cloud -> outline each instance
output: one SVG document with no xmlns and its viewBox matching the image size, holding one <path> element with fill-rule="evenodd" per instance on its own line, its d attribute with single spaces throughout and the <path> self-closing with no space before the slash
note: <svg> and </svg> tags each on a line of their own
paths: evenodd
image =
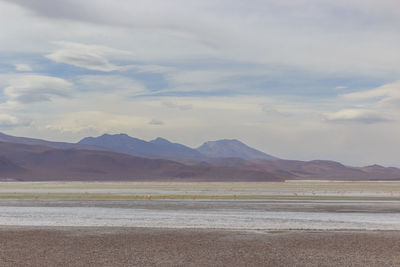
<svg viewBox="0 0 400 267">
<path fill-rule="evenodd" d="M 186 110 L 190 110 L 194 107 L 190 104 L 180 104 L 173 102 L 169 101 L 165 101 L 161 104 L 165 106 L 172 109 Z"/>
<path fill-rule="evenodd" d="M 242 66 L 238 65 L 234 67 L 228 66 L 223 66 L 218 68 L 212 67 L 206 67 L 198 66 L 197 68 L 172 70 L 164 74 L 164 77 L 168 84 L 168 89 L 165 89 L 161 92 L 186 92 L 209 93 L 221 91 L 239 92 L 253 90 L 257 90 L 254 88 L 248 89 L 247 86 L 253 82 L 265 77 L 265 72 L 263 70 L 251 71 L 248 66 L 241 68 Z"/>
<path fill-rule="evenodd" d="M 119 75 L 112 75 L 106 74 L 108 75 L 82 75 L 77 78 L 76 83 L 80 88 L 80 89 L 85 91 L 106 92 L 115 92 L 119 91 L 119 92 L 123 91 L 129 94 L 134 94 L 147 92 L 146 87 L 140 82 L 131 78 Z"/>
<path fill-rule="evenodd" d="M 28 64 L 14 64 L 16 70 L 18 71 L 27 72 L 32 71 L 31 65 L 30 67 Z"/>
<path fill-rule="evenodd" d="M 392 107 L 396 108 L 400 108 L 400 80 L 395 82 L 386 84 L 376 88 L 369 90 L 360 91 L 341 95 L 341 98 L 347 101 L 356 102 L 361 103 L 366 101 L 373 102 L 376 108 L 388 108 Z"/>
<path fill-rule="evenodd" d="M 109 72 L 123 69 L 124 68 L 110 63 L 106 57 L 106 55 L 113 54 L 127 54 L 128 52 L 120 50 L 114 49 L 108 47 L 96 45 L 90 45 L 78 43 L 68 42 L 55 42 L 60 48 L 54 52 L 45 56 L 52 61 L 59 63 L 64 63 L 83 68 L 105 72 Z"/>
<path fill-rule="evenodd" d="M 143 65 L 132 65 L 126 66 L 126 69 L 131 69 L 136 70 L 140 72 L 159 73 L 161 74 L 173 72 L 178 70 L 174 67 L 165 66 L 159 65 L 145 64 Z"/>
<path fill-rule="evenodd" d="M 22 126 L 29 126 L 31 123 L 31 121 L 26 119 L 23 120 L 19 119 L 18 118 L 8 114 L 0 114 L 0 129 L 11 129 Z"/>
<path fill-rule="evenodd" d="M 400 107 L 400 80 L 392 83 L 386 84 L 374 89 L 362 91 L 355 92 L 341 95 L 342 98 L 349 101 L 355 101 L 376 100 L 380 105 L 391 104 Z"/>
<path fill-rule="evenodd" d="M 22 103 L 29 103 L 36 102 L 49 101 L 55 97 L 69 97 L 72 91 L 73 84 L 63 79 L 55 77 L 40 75 L 19 75 L 8 80 L 8 86 L 4 90 L 4 95 L 9 98 L 10 101 L 14 101 Z"/>
<path fill-rule="evenodd" d="M 46 129 L 62 133 L 71 133 L 75 134 L 88 132 L 101 134 L 107 132 L 129 132 L 133 129 L 139 129 L 148 127 L 151 128 L 148 124 L 148 118 L 140 116 L 129 115 L 93 110 L 85 110 L 87 111 L 65 112 L 61 114 L 55 115 L 52 121 L 51 121 L 42 127 Z"/>
<path fill-rule="evenodd" d="M 75 42 L 99 44 L 110 47 L 133 51 L 135 59 L 150 64 L 165 62 L 206 62 L 210 60 L 228 60 L 246 63 L 256 63 L 295 67 L 320 73 L 362 73 L 375 76 L 399 75 L 400 71 L 399 59 L 396 52 L 399 39 L 398 2 L 387 0 L 378 2 L 354 0 L 338 0 L 333 4 L 318 0 L 274 1 L 257 1 L 245 7 L 239 0 L 229 1 L 224 0 L 184 1 L 180 0 L 162 1 L 152 0 L 143 2 L 118 0 L 111 2 L 104 0 L 65 0 L 53 1 L 9 0 L 4 4 L 4 10 L 14 10 L 20 17 L 0 20 L 0 25 L 12 20 L 11 31 L 4 25 L 5 37 L 14 32 L 23 32 L 19 38 L 5 38 L 0 41 L 1 50 L 5 45 L 12 50 L 15 46 L 24 47 L 34 39 L 38 52 L 46 51 L 49 42 L 56 40 L 70 40 Z M 94 58 L 84 58 L 85 61 L 100 63 L 100 71 L 113 71 L 119 66 L 111 60 L 97 54 Z M 64 55 L 58 55 L 55 59 L 66 58 L 78 66 L 94 68 L 94 64 L 83 63 Z M 29 22 L 34 28 L 34 32 L 40 39 L 27 32 L 21 31 Z M 103 38 L 106 31 L 108 38 Z"/>
<path fill-rule="evenodd" d="M 335 89 L 338 90 L 343 90 L 349 88 L 346 86 L 336 86 Z"/>
<path fill-rule="evenodd" d="M 356 109 L 346 109 L 333 113 L 327 114 L 325 117 L 326 121 L 333 122 L 341 122 L 339 123 L 353 122 L 365 124 L 371 124 L 385 122 L 392 121 L 391 119 L 375 111 L 370 110 Z"/>
<path fill-rule="evenodd" d="M 260 104 L 262 111 L 268 115 L 274 117 L 289 117 L 293 115 L 291 112 L 278 108 L 277 108 L 270 104 L 264 103 L 262 104 Z"/>
<path fill-rule="evenodd" d="M 160 120 L 156 119 L 152 119 L 149 123 L 151 125 L 158 125 L 159 126 L 164 125 L 164 122 Z"/>
</svg>

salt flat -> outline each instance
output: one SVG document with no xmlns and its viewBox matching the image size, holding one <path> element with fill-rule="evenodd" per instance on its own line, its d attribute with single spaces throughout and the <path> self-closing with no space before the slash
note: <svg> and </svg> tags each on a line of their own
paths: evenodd
<svg viewBox="0 0 400 267">
<path fill-rule="evenodd" d="M 56 263 L 61 266 L 163 266 L 167 265 L 202 266 L 368 266 L 396 266 L 400 263 L 398 257 L 400 234 L 400 182 L 301 182 L 279 183 L 84 183 L 80 182 L 50 183 L 7 183 L 0 183 L 0 266 L 23 266 L 27 261 L 33 266 L 52 266 Z"/>
<path fill-rule="evenodd" d="M 97 200 L 4 200 L 0 201 L 0 225 L 25 226 L 91 226 L 114 227 L 186 228 L 203 228 L 253 230 L 315 229 L 324 230 L 339 230 L 343 229 L 362 230 L 400 230 L 400 214 L 398 202 L 394 201 L 369 201 L 365 203 L 358 201 L 279 201 L 247 200 L 120 200 L 113 201 Z"/>
<path fill-rule="evenodd" d="M 333 213 L 311 212 L 271 212 L 249 211 L 225 210 L 191 211 L 170 210 L 166 211 L 159 210 L 105 208 L 71 207 L 0 207 L 0 225 L 27 226 L 90 226 L 137 227 L 168 228 L 207 228 L 251 230 L 282 230 L 291 229 L 308 230 L 312 229 L 325 230 L 331 229 L 338 230 L 342 229 L 363 230 L 400 230 L 400 213 Z"/>
<path fill-rule="evenodd" d="M 308 182 L 270 183 L 144 183 L 107 182 L 103 183 L 63 182 L 16 183 L 12 182 L 0 183 L 0 225 L 29 226 L 87 226 L 120 227 L 191 228 L 205 228 L 250 230 L 315 229 L 325 230 L 329 229 L 378 230 L 400 230 L 400 202 L 396 196 L 400 191 L 400 182 Z M 216 196 L 224 196 L 224 199 L 215 199 Z M 327 196 L 334 197 L 334 199 L 323 199 Z M 291 197 L 286 199 L 280 197 Z"/>
</svg>

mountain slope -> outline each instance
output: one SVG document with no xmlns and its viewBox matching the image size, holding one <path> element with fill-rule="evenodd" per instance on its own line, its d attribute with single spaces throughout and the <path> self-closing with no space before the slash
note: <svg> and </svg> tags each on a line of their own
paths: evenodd
<svg viewBox="0 0 400 267">
<path fill-rule="evenodd" d="M 239 141 L 234 139 L 233 140 L 223 139 L 225 140 L 211 141 L 206 142 L 196 150 L 208 157 L 217 158 L 239 158 L 247 160 L 259 159 L 263 159 L 272 160 L 277 158 L 272 156 L 250 147 Z"/>
<path fill-rule="evenodd" d="M 298 179 L 349 180 L 400 180 L 400 169 L 391 167 L 389 168 L 377 165 L 362 167 L 347 166 L 338 162 L 322 160 L 305 161 L 277 159 L 271 156 L 251 148 L 236 140 L 223 140 L 205 143 L 199 150 L 203 151 L 208 157 L 195 150 L 176 143 L 172 143 L 165 139 L 158 138 L 149 142 L 123 135 L 106 135 L 96 138 L 86 138 L 81 141 L 85 144 L 74 144 L 11 136 L 0 133 L 0 143 L 0 180 L 16 179 L 24 180 L 153 180 L 214 181 L 278 181 Z M 137 153 L 141 157 L 129 155 L 129 153 Z"/>
<path fill-rule="evenodd" d="M 38 139 L 23 137 L 19 137 L 8 135 L 5 134 L 0 132 L 0 142 L 5 142 L 22 144 L 33 145 L 47 146 L 48 147 L 64 149 L 81 149 L 100 150 L 98 149 L 100 148 L 87 145 L 63 142 L 55 142 Z"/>
<path fill-rule="evenodd" d="M 68 149 L 57 149 L 41 146 L 0 142 L 0 180 L 6 180 L 11 179 L 37 181 L 42 180 L 79 180 L 96 181 L 105 180 L 109 181 L 118 180 L 143 181 L 168 180 L 201 181 L 282 181 L 287 178 L 278 173 L 234 167 L 194 165 L 187 165 L 173 161 L 162 159 L 152 159 L 132 156 L 125 154 L 107 151 Z"/>
<path fill-rule="evenodd" d="M 163 138 L 159 137 L 149 142 L 158 146 L 158 154 L 167 156 L 171 158 L 184 159 L 199 159 L 204 157 L 201 153 L 196 150 L 183 145 L 178 143 L 173 143 Z"/>
<path fill-rule="evenodd" d="M 232 166 L 262 171 L 266 171 L 275 173 L 279 173 L 286 176 L 291 180 L 340 180 L 344 181 L 367 180 L 372 180 L 376 181 L 383 180 L 400 180 L 400 169 L 398 168 L 377 166 L 357 167 L 347 166 L 335 161 L 319 160 L 306 161 L 290 160 L 245 160 L 237 158 L 209 158 L 204 162 L 213 166 Z"/>
<path fill-rule="evenodd" d="M 167 140 L 162 138 L 158 138 L 149 142 L 123 134 L 117 134 L 113 135 L 105 134 L 98 137 L 86 137 L 77 143 L 81 145 L 86 145 L 95 146 L 118 152 L 144 157 L 157 158 L 182 159 L 199 159 L 203 157 L 202 154 L 195 150 L 186 146 L 179 144 L 170 142 Z"/>
</svg>

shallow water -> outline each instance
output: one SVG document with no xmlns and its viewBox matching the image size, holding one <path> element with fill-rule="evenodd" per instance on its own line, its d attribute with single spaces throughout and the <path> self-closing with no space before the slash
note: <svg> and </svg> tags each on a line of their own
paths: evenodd
<svg viewBox="0 0 400 267">
<path fill-rule="evenodd" d="M 32 207 L 22 206 L 0 206 L 0 225 L 29 226 L 107 226 L 140 227 L 185 228 L 210 228 L 233 229 L 274 229 L 278 230 L 285 229 L 343 229 L 366 230 L 400 230 L 400 213 L 329 212 L 306 212 L 251 210 L 245 209 L 206 209 L 200 210 L 192 209 L 160 209 L 101 207 L 66 207 L 36 206 Z"/>
</svg>

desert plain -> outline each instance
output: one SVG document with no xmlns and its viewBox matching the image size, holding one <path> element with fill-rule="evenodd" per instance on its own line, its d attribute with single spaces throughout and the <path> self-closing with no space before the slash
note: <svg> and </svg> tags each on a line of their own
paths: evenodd
<svg viewBox="0 0 400 267">
<path fill-rule="evenodd" d="M 1 182 L 0 189 L 0 266 L 211 266 L 400 266 L 400 182 L 291 181 L 282 183 L 260 182 L 239 183 L 177 182 Z"/>
</svg>

